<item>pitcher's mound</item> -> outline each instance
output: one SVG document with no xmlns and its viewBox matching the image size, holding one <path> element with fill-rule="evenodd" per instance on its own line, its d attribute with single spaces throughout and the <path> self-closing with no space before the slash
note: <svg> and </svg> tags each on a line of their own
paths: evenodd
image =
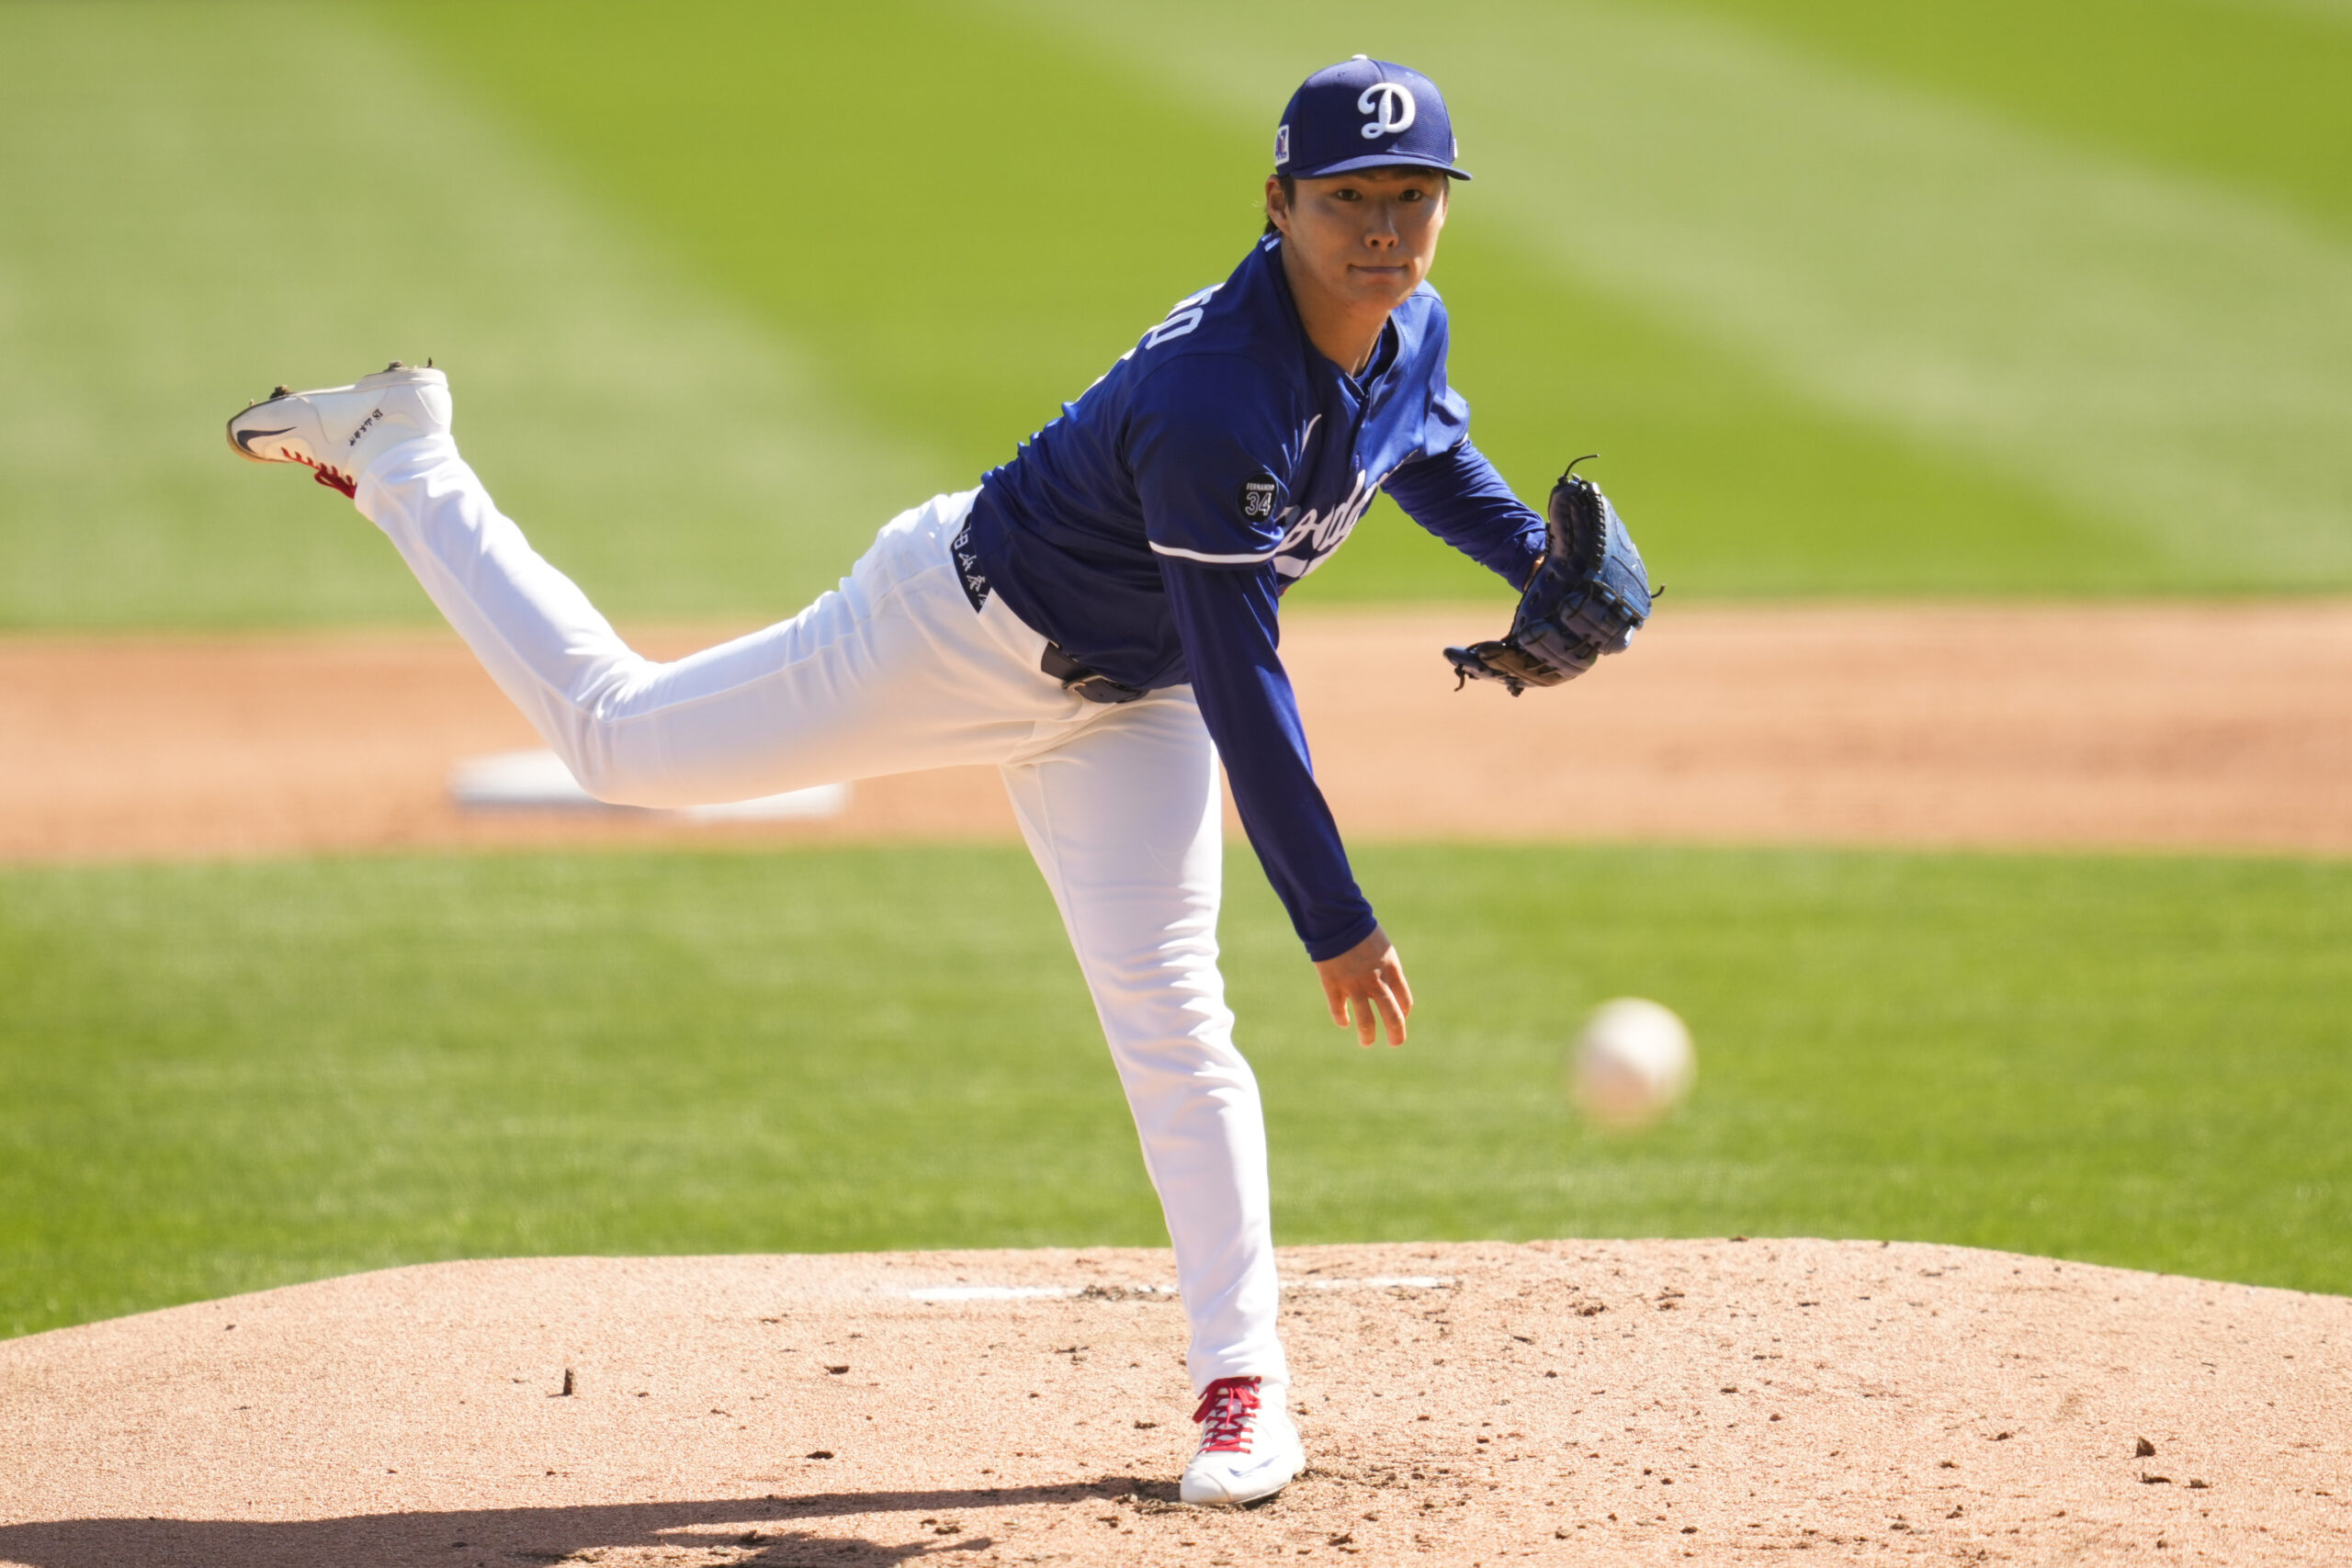
<svg viewBox="0 0 2352 1568">
<path fill-rule="evenodd" d="M 0 1562 L 57 1567 L 536 1563 L 1247 1562 L 1306 1558 L 1464 1564 L 1509 1560 L 1782 1562 L 1788 1551 L 1969 1562 L 2352 1562 L 2352 1302 L 1950 1247 L 1802 1240 L 1315 1247 L 1285 1252 L 1283 1322 L 1311 1471 L 1272 1504 L 1234 1515 L 1185 1509 L 1172 1499 L 1191 1438 L 1181 1314 L 1164 1253 L 1117 1250 L 450 1263 L 368 1274 L 41 1335 L 0 1346 Z"/>
</svg>

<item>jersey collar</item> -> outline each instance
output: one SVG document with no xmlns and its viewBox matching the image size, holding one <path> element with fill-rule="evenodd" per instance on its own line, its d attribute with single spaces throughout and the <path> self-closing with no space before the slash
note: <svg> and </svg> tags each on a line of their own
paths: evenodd
<svg viewBox="0 0 2352 1568">
<path fill-rule="evenodd" d="M 1351 389 L 1360 399 L 1367 397 L 1381 378 L 1396 367 L 1400 352 L 1400 340 L 1393 310 L 1384 324 L 1381 336 L 1363 374 L 1351 374 L 1321 353 L 1306 332 L 1281 261 L 1281 236 L 1266 236 L 1254 253 L 1294 333 L 1310 378 L 1329 375 Z"/>
</svg>

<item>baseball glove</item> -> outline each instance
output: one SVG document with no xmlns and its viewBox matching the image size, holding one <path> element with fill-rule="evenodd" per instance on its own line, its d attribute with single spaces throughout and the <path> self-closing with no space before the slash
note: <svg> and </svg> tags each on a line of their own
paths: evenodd
<svg viewBox="0 0 2352 1568">
<path fill-rule="evenodd" d="M 1444 649 L 1457 674 L 1457 690 L 1470 679 L 1500 681 L 1515 697 L 1527 686 L 1552 686 L 1585 672 L 1603 655 L 1622 652 L 1650 614 L 1653 593 L 1640 555 L 1607 498 L 1589 481 L 1575 475 L 1573 462 L 1551 491 L 1546 508 L 1546 547 L 1524 590 L 1509 630 L 1502 638 Z"/>
</svg>

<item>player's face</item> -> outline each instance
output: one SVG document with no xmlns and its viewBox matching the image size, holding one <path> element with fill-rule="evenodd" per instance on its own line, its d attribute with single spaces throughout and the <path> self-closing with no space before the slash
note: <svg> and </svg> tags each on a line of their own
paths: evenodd
<svg viewBox="0 0 2352 1568">
<path fill-rule="evenodd" d="M 1351 306 L 1394 309 L 1427 277 L 1447 208 L 1447 177 L 1432 169 L 1388 168 L 1295 181 L 1295 197 L 1285 201 L 1279 180 L 1268 180 L 1268 213 L 1283 233 L 1292 262 L 1323 290 Z"/>
</svg>

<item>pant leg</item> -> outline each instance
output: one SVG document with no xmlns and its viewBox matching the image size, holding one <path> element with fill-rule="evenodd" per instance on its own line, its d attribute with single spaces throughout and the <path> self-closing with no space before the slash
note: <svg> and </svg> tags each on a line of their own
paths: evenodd
<svg viewBox="0 0 2352 1568">
<path fill-rule="evenodd" d="M 1253 1074 L 1233 1046 L 1214 938 L 1222 873 L 1216 755 L 1188 689 L 1112 708 L 1073 698 L 1036 668 L 1044 640 L 993 599 L 974 614 L 946 548 L 971 497 L 942 497 L 893 521 L 843 583 L 790 621 L 669 665 L 634 654 L 575 585 L 531 549 L 445 436 L 396 446 L 363 474 L 356 500 L 400 550 L 434 602 L 585 788 L 609 801 L 655 806 L 719 802 L 890 772 L 979 761 L 1001 763 L 1025 835 L 1059 905 L 1106 1033 L 1166 1215 L 1193 1336 L 1190 1363 L 1196 1389 L 1219 1376 L 1258 1375 L 1283 1382 L 1262 1118 Z"/>
<path fill-rule="evenodd" d="M 502 514 L 448 436 L 426 436 L 391 449 L 363 475 L 356 497 L 491 674 L 591 794 L 615 803 L 659 807 L 721 803 L 877 774 L 961 763 L 997 762 L 1094 721 L 1099 714 L 1037 671 L 1043 639 L 995 603 L 976 615 L 959 585 L 947 546 L 972 497 L 941 497 L 892 521 L 843 582 L 791 620 L 671 663 L 655 663 L 632 651 L 577 587 L 533 550 L 514 523 Z"/>
<path fill-rule="evenodd" d="M 1191 1333 L 1188 1364 L 1196 1392 L 1218 1377 L 1255 1375 L 1287 1382 L 1276 1322 L 1279 1289 L 1272 1247 L 1266 1147 L 1260 1095 L 1250 1068 L 1235 1046 L 1217 961 L 1216 929 L 1222 874 L 1221 800 L 1216 755 L 1189 688 L 1176 688 L 1112 710 L 1103 720 L 1046 751 L 1001 767 L 1026 840 L 1054 894 L 1091 993 L 1134 1118 L 1171 1240 Z"/>
</svg>

